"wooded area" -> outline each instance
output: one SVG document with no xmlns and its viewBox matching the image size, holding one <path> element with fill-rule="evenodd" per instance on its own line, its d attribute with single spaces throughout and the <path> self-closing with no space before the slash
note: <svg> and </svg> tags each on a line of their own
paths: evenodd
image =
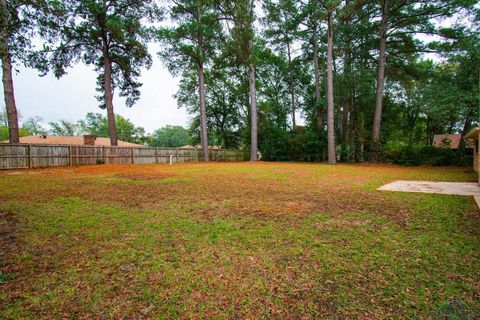
<svg viewBox="0 0 480 320">
<path fill-rule="evenodd" d="M 187 110 L 192 118 L 190 131 L 205 151 L 209 144 L 249 150 L 253 161 L 257 160 L 257 148 L 266 160 L 336 161 L 357 162 L 366 160 L 381 161 L 395 154 L 408 154 L 431 144 L 434 133 L 465 133 L 478 123 L 480 63 L 479 8 L 477 0 L 301 0 L 241 0 L 237 1 L 177 0 L 162 2 L 151 0 L 66 0 L 60 1 L 2 0 L 2 17 L 1 50 L 4 89 L 11 143 L 18 142 L 18 122 L 11 72 L 15 65 L 22 64 L 37 69 L 44 75 L 50 72 L 60 79 L 75 63 L 82 62 L 93 67 L 98 74 L 99 107 L 106 109 L 111 145 L 116 146 L 118 136 L 113 101 L 114 92 L 125 98 L 127 107 L 132 107 L 140 97 L 139 77 L 143 68 L 149 68 L 153 61 L 147 46 L 154 41 L 161 44 L 158 56 L 173 75 L 181 79 L 176 97 L 179 106 Z M 34 46 L 30 40 L 36 37 L 42 38 L 43 46 Z M 456 153 L 461 160 L 464 149 L 463 143 Z"/>
</svg>

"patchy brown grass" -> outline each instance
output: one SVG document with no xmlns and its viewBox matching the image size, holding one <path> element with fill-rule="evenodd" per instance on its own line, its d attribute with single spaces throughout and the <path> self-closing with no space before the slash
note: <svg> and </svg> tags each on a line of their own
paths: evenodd
<svg viewBox="0 0 480 320">
<path fill-rule="evenodd" d="M 0 317 L 16 319 L 29 318 L 146 318 L 237 318 L 242 319 L 265 318 L 297 319 L 320 318 L 425 318 L 431 316 L 444 303 L 452 299 L 461 300 L 472 306 L 478 303 L 479 281 L 479 215 L 472 199 L 465 197 L 380 192 L 375 190 L 380 185 L 398 179 L 461 181 L 475 181 L 476 177 L 471 171 L 461 168 L 409 168 L 386 165 L 344 165 L 334 166 L 292 163 L 192 163 L 177 165 L 104 165 L 0 173 L 0 236 L 4 250 L 0 256 L 0 269 L 6 277 L 0 285 Z"/>
</svg>

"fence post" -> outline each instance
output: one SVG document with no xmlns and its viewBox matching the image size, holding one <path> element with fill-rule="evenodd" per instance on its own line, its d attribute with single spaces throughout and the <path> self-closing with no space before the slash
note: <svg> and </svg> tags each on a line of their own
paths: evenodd
<svg viewBox="0 0 480 320">
<path fill-rule="evenodd" d="M 197 162 L 198 162 L 198 149 L 196 145 L 194 148 L 194 161 Z"/>
<path fill-rule="evenodd" d="M 131 147 L 131 164 L 134 164 L 134 147 Z"/>
<path fill-rule="evenodd" d="M 176 148 L 176 159 L 177 165 L 179 162 L 179 150 L 180 149 Z"/>
<path fill-rule="evenodd" d="M 158 156 L 158 148 L 155 148 L 156 152 L 155 153 L 155 163 L 157 163 L 157 165 L 159 161 Z"/>
<path fill-rule="evenodd" d="M 69 147 L 69 165 L 72 166 L 73 166 L 73 148 L 71 144 Z"/>
<path fill-rule="evenodd" d="M 104 164 L 107 164 L 108 160 L 106 154 L 106 147 L 104 146 L 102 146 L 102 150 L 104 162 Z"/>
<path fill-rule="evenodd" d="M 32 162 L 32 146 L 30 143 L 28 146 L 28 168 L 32 168 L 33 167 Z"/>
</svg>

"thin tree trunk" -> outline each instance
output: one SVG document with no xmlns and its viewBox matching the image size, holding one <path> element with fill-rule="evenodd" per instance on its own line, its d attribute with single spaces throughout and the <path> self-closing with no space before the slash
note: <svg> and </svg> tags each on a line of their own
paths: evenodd
<svg viewBox="0 0 480 320">
<path fill-rule="evenodd" d="M 350 151 L 349 148 L 350 131 L 349 130 L 350 125 L 351 103 L 351 93 L 350 82 L 351 84 L 350 75 L 350 54 L 347 48 L 344 57 L 344 74 L 346 81 L 346 91 L 344 94 L 343 101 L 342 120 L 341 124 L 342 150 L 341 160 L 344 161 L 348 160 Z"/>
<path fill-rule="evenodd" d="M 350 123 L 349 119 L 350 111 L 350 103 L 351 103 L 349 94 L 345 94 L 344 100 L 344 104 L 342 112 L 342 156 L 341 160 L 344 161 L 348 160 L 349 146 L 348 144 L 349 140 L 349 133 L 350 135 L 349 129 Z"/>
<path fill-rule="evenodd" d="M 427 113 L 426 120 L 426 137 L 425 141 L 427 145 L 429 145 L 430 139 L 429 140 L 430 134 L 430 118 L 428 114 Z"/>
<path fill-rule="evenodd" d="M 253 41 L 249 39 L 247 46 L 249 63 L 248 65 L 249 87 L 250 110 L 251 122 L 251 152 L 250 161 L 258 161 L 258 145 L 257 138 L 258 140 L 257 123 L 257 106 L 256 95 L 255 74 L 255 70 L 253 60 Z"/>
<path fill-rule="evenodd" d="M 201 143 L 203 154 L 203 161 L 207 162 L 209 161 L 208 148 L 208 139 L 206 121 L 206 115 L 205 92 L 205 87 L 204 72 L 203 63 L 198 66 L 199 89 L 200 111 Z"/>
<path fill-rule="evenodd" d="M 355 93 L 355 80 L 353 79 L 350 93 L 351 101 L 350 122 L 348 130 L 349 130 L 349 144 L 351 152 L 350 159 L 354 161 L 356 161 L 356 147 L 357 125 L 357 115 Z"/>
<path fill-rule="evenodd" d="M 106 43 L 104 43 L 104 78 L 104 90 L 105 102 L 107 113 L 107 118 L 109 127 L 109 131 L 111 146 L 118 146 L 116 127 L 114 109 L 113 103 L 112 74 L 112 63 L 109 55 L 108 48 Z"/>
<path fill-rule="evenodd" d="M 471 119 L 474 113 L 474 108 L 471 108 L 467 113 L 462 131 L 461 133 L 462 139 L 460 139 L 459 145 L 456 153 L 457 163 L 458 164 L 462 164 L 465 153 L 465 142 L 463 138 L 471 129 L 472 125 L 472 123 Z"/>
<path fill-rule="evenodd" d="M 365 141 L 365 116 L 363 112 L 359 112 L 358 118 L 359 124 L 359 149 L 358 153 L 359 157 L 359 162 L 363 162 L 365 159 L 364 145 Z"/>
<path fill-rule="evenodd" d="M 1 50 L 3 74 L 2 78 L 4 90 L 4 99 L 7 113 L 9 136 L 9 143 L 19 143 L 19 133 L 18 118 L 15 100 L 12 73 L 11 56 L 10 56 L 8 40 L 8 7 L 7 0 L 2 0 L 1 4 L 2 6 L 2 46 Z"/>
<path fill-rule="evenodd" d="M 227 115 L 224 114 L 222 118 L 221 124 L 220 124 L 222 139 L 223 137 L 223 146 L 225 149 L 229 149 L 229 141 L 228 134 L 225 128 L 225 123 Z"/>
<path fill-rule="evenodd" d="M 383 103 L 383 99 L 385 68 L 385 54 L 386 50 L 387 30 L 387 20 L 388 0 L 383 0 L 382 7 L 381 28 L 379 50 L 378 73 L 376 95 L 376 99 L 374 119 L 372 134 L 372 155 L 374 161 L 380 161 L 380 134 L 382 111 Z"/>
<path fill-rule="evenodd" d="M 197 26 L 198 52 L 199 56 L 198 67 L 199 92 L 200 124 L 200 128 L 201 132 L 200 137 L 203 155 L 203 161 L 208 162 L 209 160 L 208 139 L 206 117 L 205 89 L 204 65 L 203 64 L 204 51 L 203 40 L 203 34 L 201 28 Z M 201 2 L 198 2 L 197 11 L 197 18 L 198 26 L 202 25 L 201 17 L 202 19 L 202 11 Z"/>
<path fill-rule="evenodd" d="M 333 82 L 333 39 L 332 16 L 332 12 L 328 12 L 328 38 L 327 61 L 327 121 L 328 155 L 328 160 L 329 164 L 336 164 L 335 140 L 334 129 L 334 105 Z"/>
<path fill-rule="evenodd" d="M 323 128 L 323 111 L 320 105 L 321 96 L 320 81 L 320 75 L 318 57 L 318 49 L 317 30 L 317 26 L 315 23 L 313 30 L 313 59 L 314 67 L 315 89 L 315 99 L 317 118 L 317 128 L 319 129 Z"/>
<path fill-rule="evenodd" d="M 345 35 L 344 69 L 346 85 L 346 90 L 344 100 L 344 106 L 342 118 L 342 160 L 347 161 L 351 160 L 353 152 L 351 140 L 353 140 L 352 133 L 351 129 L 353 121 L 353 97 L 352 93 L 353 89 L 351 45 L 351 35 L 347 32 Z M 350 28 L 350 21 L 348 18 L 345 22 L 347 30 Z M 348 7 L 350 2 L 349 0 L 345 0 L 345 6 Z"/>
<path fill-rule="evenodd" d="M 287 40 L 287 52 L 289 69 L 290 83 L 291 104 L 292 120 L 292 128 L 295 129 L 296 125 L 296 117 L 295 112 L 296 114 L 295 97 L 295 87 L 293 69 L 292 67 L 291 52 L 290 44 Z"/>
</svg>

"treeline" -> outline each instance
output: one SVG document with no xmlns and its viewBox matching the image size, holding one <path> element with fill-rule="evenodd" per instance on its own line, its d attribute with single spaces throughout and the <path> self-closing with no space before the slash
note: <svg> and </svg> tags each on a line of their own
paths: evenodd
<svg viewBox="0 0 480 320">
<path fill-rule="evenodd" d="M 18 127 L 11 75 L 12 63 L 22 63 L 45 74 L 52 71 L 59 78 L 74 64 L 80 62 L 93 66 L 98 73 L 99 106 L 107 110 L 108 132 L 112 145 L 116 145 L 118 129 L 113 106 L 113 92 L 119 92 L 130 108 L 140 97 L 138 78 L 142 68 L 149 68 L 153 60 L 146 45 L 154 41 L 161 43 L 159 57 L 172 73 L 182 79 L 176 97 L 179 105 L 192 115 L 191 131 L 205 149 L 210 144 L 250 149 L 252 161 L 257 160 L 258 148 L 266 160 L 338 161 L 379 161 L 402 149 L 409 150 L 431 144 L 434 133 L 464 133 L 478 123 L 478 105 L 480 62 L 479 9 L 476 0 L 302 0 L 252 1 L 178 0 L 159 3 L 152 0 L 78 0 L 52 1 L 2 0 L 2 17 L 1 52 L 4 74 L 4 88 L 11 142 L 18 142 Z M 42 48 L 36 48 L 29 42 L 35 35 L 44 41 Z M 435 60 L 428 60 L 428 54 L 434 54 Z"/>
<path fill-rule="evenodd" d="M 92 135 L 96 137 L 108 137 L 109 133 L 108 118 L 99 113 L 88 112 L 84 118 L 74 122 L 63 119 L 54 122 L 50 122 L 46 126 L 42 117 L 36 116 L 26 118 L 19 127 L 19 136 L 37 135 L 68 136 Z M 117 136 L 119 140 L 154 147 L 178 147 L 192 144 L 195 140 L 189 131 L 181 126 L 177 126 L 167 125 L 161 128 L 157 129 L 151 134 L 146 132 L 144 128 L 135 125 L 132 121 L 117 114 L 115 117 Z M 0 142 L 9 140 L 8 127 L 8 120 L 6 112 L 0 112 Z"/>
</svg>

